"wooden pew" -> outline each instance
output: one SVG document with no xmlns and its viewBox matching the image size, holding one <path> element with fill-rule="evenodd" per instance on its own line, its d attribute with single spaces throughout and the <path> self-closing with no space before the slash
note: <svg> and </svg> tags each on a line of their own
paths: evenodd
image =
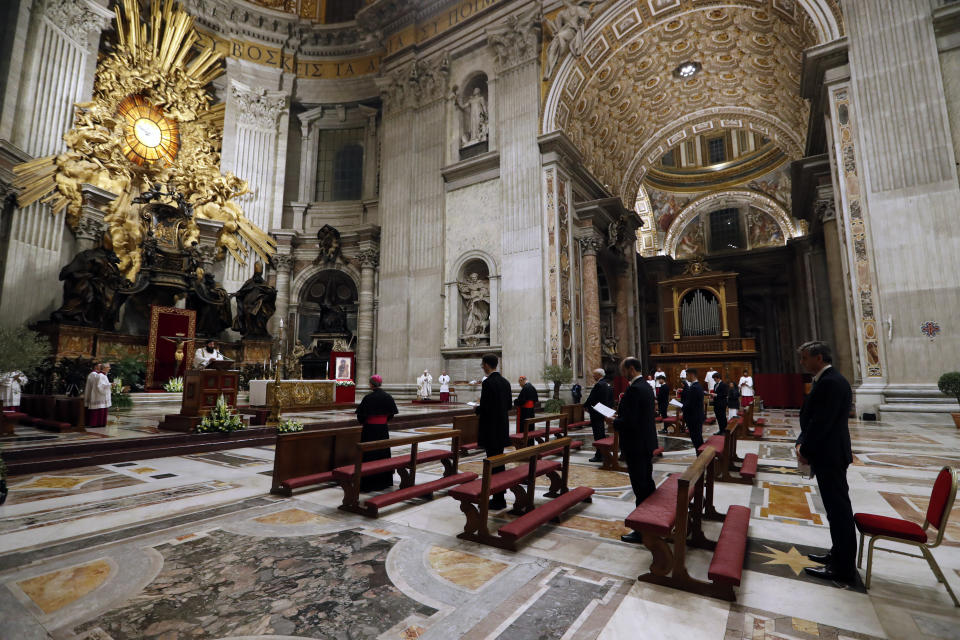
<svg viewBox="0 0 960 640">
<path fill-rule="evenodd" d="M 766 421 L 763 419 L 754 420 L 754 405 L 750 404 L 742 413 L 743 433 L 744 437 L 750 437 L 756 439 L 762 439 L 764 428 Z"/>
<path fill-rule="evenodd" d="M 481 449 L 478 445 L 479 433 L 479 416 L 475 415 L 460 415 L 453 418 L 453 429 L 459 430 L 461 434 L 460 439 L 460 453 L 465 456 L 472 450 Z"/>
<path fill-rule="evenodd" d="M 717 479 L 724 482 L 747 484 L 752 484 L 756 476 L 758 465 L 758 455 L 753 453 L 746 454 L 742 460 L 737 455 L 737 447 L 738 437 L 742 429 L 738 418 L 732 418 L 728 423 L 724 435 L 718 436 L 709 436 L 699 451 L 703 451 L 705 447 L 711 446 L 718 452 L 716 465 Z"/>
<path fill-rule="evenodd" d="M 567 426 L 569 430 L 574 430 L 584 428 L 590 426 L 590 422 L 585 415 L 583 404 L 568 404 L 562 406 L 561 411 L 567 418 Z"/>
<path fill-rule="evenodd" d="M 571 438 L 564 438 L 519 449 L 513 452 L 484 459 L 482 477 L 450 490 L 448 495 L 460 501 L 460 508 L 466 517 L 465 529 L 457 537 L 510 550 L 516 550 L 516 542 L 548 521 L 557 519 L 565 511 L 580 502 L 591 502 L 594 489 L 587 487 L 578 487 L 572 490 L 567 487 Z M 496 535 L 490 532 L 488 523 L 489 501 L 491 495 L 508 489 L 517 497 L 513 512 L 522 514 L 519 518 L 499 528 Z M 550 491 L 544 495 L 553 499 L 539 506 L 534 506 L 536 477 L 546 474 L 551 480 Z M 540 459 L 558 444 L 563 450 L 562 461 Z M 529 463 L 494 474 L 492 468 L 521 460 Z"/>
<path fill-rule="evenodd" d="M 333 482 L 333 469 L 353 461 L 356 445 L 360 442 L 361 426 L 353 427 L 325 428 L 301 432 L 277 434 L 271 493 L 290 497 L 294 489 Z"/>
<path fill-rule="evenodd" d="M 649 572 L 640 576 L 638 580 L 731 601 L 735 600 L 734 586 L 740 585 L 746 548 L 750 509 L 740 505 L 731 506 L 725 516 L 716 512 L 713 505 L 715 450 L 709 445 L 683 473 L 672 475 L 625 519 L 625 525 L 641 534 L 645 546 L 651 551 L 653 558 Z M 689 574 L 685 565 L 687 546 L 714 551 L 708 574 L 708 580 L 696 578 Z M 702 528 L 703 519 L 720 520 L 724 522 L 717 542 L 707 539 Z"/>
<path fill-rule="evenodd" d="M 567 417 L 562 414 L 547 414 L 542 416 L 531 418 L 523 421 L 516 433 L 509 435 L 511 444 L 518 448 L 525 446 L 531 442 L 542 443 L 548 440 L 550 435 L 555 435 L 562 438 L 566 433 L 567 427 Z M 539 429 L 531 428 L 538 423 L 546 423 L 544 427 Z M 550 427 L 551 421 L 558 421 L 559 427 Z"/>
<path fill-rule="evenodd" d="M 628 468 L 620 463 L 620 433 L 611 428 L 613 435 L 594 441 L 594 446 L 596 450 L 602 458 L 601 469 L 604 470 L 628 472 Z M 652 452 L 655 457 L 661 457 L 664 451 L 664 447 L 659 447 Z"/>
<path fill-rule="evenodd" d="M 420 497 L 431 498 L 433 492 L 477 479 L 476 473 L 457 473 L 460 448 L 460 431 L 452 429 L 432 433 L 355 444 L 354 462 L 333 469 L 332 474 L 345 493 L 339 509 L 377 518 L 379 509 L 398 502 Z M 395 470 L 402 480 L 398 489 L 371 497 L 361 506 L 359 500 L 362 477 Z M 444 467 L 444 477 L 421 484 L 416 484 L 417 464 L 440 461 Z M 367 451 L 396 447 L 406 445 L 412 446 L 409 454 L 374 461 L 362 462 L 362 454 Z M 435 449 L 418 451 L 419 443 L 432 441 L 451 438 L 451 450 Z"/>
</svg>

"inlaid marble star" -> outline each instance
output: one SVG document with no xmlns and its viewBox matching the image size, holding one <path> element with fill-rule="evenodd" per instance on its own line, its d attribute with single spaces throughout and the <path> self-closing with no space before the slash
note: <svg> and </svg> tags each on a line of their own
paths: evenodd
<svg viewBox="0 0 960 640">
<path fill-rule="evenodd" d="M 784 551 L 764 545 L 768 553 L 755 551 L 756 556 L 757 555 L 766 557 L 770 559 L 763 564 L 768 565 L 784 565 L 793 570 L 797 576 L 803 571 L 805 567 L 813 567 L 820 566 L 819 563 L 814 562 L 801 553 L 792 545 L 788 551 Z"/>
</svg>

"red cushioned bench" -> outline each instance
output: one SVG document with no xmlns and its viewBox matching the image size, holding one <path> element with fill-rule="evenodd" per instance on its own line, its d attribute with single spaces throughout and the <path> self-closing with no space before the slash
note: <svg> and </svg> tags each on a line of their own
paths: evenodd
<svg viewBox="0 0 960 640">
<path fill-rule="evenodd" d="M 452 487 L 473 480 L 478 476 L 474 473 L 457 473 L 460 448 L 460 430 L 451 429 L 436 432 L 375 441 L 357 443 L 353 463 L 333 469 L 332 476 L 345 492 L 340 509 L 376 518 L 381 507 L 419 497 L 431 498 L 434 491 Z M 366 500 L 360 505 L 361 481 L 363 477 L 395 471 L 400 475 L 400 484 L 398 489 Z M 426 483 L 416 484 L 416 473 L 418 464 L 440 461 L 444 467 L 444 477 Z M 409 454 L 378 460 L 363 462 L 361 455 L 365 452 L 407 445 L 411 447 Z M 450 450 L 436 449 L 418 451 L 419 444 L 449 438 L 451 442 Z"/>
<path fill-rule="evenodd" d="M 13 411 L 3 411 L 0 420 L 0 435 L 14 435 L 14 426 L 22 420 L 28 417 L 25 413 Z"/>
<path fill-rule="evenodd" d="M 754 420 L 754 405 L 751 404 L 742 414 L 743 428 L 742 432 L 746 436 L 756 439 L 761 439 L 764 431 L 764 426 L 766 422 L 763 418 Z"/>
<path fill-rule="evenodd" d="M 614 430 L 613 435 L 594 441 L 593 444 L 597 452 L 602 457 L 601 469 L 605 470 L 627 472 L 628 468 L 620 463 L 620 456 L 619 433 Z M 653 451 L 653 456 L 658 457 L 663 455 L 664 447 L 659 447 Z"/>
<path fill-rule="evenodd" d="M 724 482 L 747 484 L 752 484 L 756 475 L 758 458 L 756 454 L 747 454 L 742 461 L 737 455 L 737 448 L 738 436 L 742 429 L 739 419 L 735 417 L 728 422 L 724 435 L 711 435 L 698 451 L 703 451 L 705 447 L 711 446 L 718 452 L 716 468 L 718 480 Z"/>
<path fill-rule="evenodd" d="M 562 414 L 548 414 L 542 416 L 526 419 L 520 424 L 516 433 L 508 435 L 511 443 L 516 448 L 521 448 L 535 442 L 540 443 L 547 441 L 551 435 L 561 438 L 566 436 L 567 430 L 567 416 Z M 543 428 L 533 428 L 540 423 L 544 423 Z M 553 428 L 551 424 L 555 420 L 559 425 Z"/>
<path fill-rule="evenodd" d="M 515 551 L 517 541 L 551 520 L 556 520 L 564 512 L 578 503 L 592 501 L 593 488 L 580 487 L 569 490 L 567 485 L 571 439 L 567 437 L 539 444 L 483 460 L 483 476 L 451 490 L 448 495 L 460 501 L 460 508 L 467 518 L 464 531 L 457 535 L 460 538 Z M 490 495 L 510 489 L 516 499 L 512 512 L 521 516 L 500 528 L 495 536 L 490 532 L 488 519 Z M 534 505 L 536 477 L 547 474 L 551 481 L 550 490 L 543 495 L 554 499 L 538 506 Z M 540 459 L 542 455 L 558 445 L 564 449 L 562 461 Z M 503 466 L 512 462 L 524 462 L 528 463 L 497 473 L 491 472 L 494 467 Z"/>
<path fill-rule="evenodd" d="M 717 513 L 713 504 L 713 496 L 716 454 L 712 447 L 707 446 L 683 473 L 672 475 L 625 519 L 625 525 L 641 534 L 643 543 L 650 551 L 653 557 L 648 573 L 639 576 L 638 580 L 731 601 L 735 600 L 734 587 L 740 584 L 748 531 L 750 512 L 747 507 L 731 506 L 726 516 Z M 687 547 L 711 550 L 713 554 L 707 580 L 692 577 L 686 567 Z M 702 523 L 706 520 L 724 520 L 718 542 L 710 541 L 703 532 Z"/>
<path fill-rule="evenodd" d="M 589 427 L 591 422 L 587 419 L 585 421 L 584 406 L 579 404 L 562 405 L 561 412 L 567 416 L 568 421 L 567 425 L 568 431 Z"/>
<path fill-rule="evenodd" d="M 291 496 L 294 490 L 333 482 L 333 469 L 354 461 L 356 446 L 360 441 L 361 427 L 322 428 L 315 430 L 291 433 L 277 434 L 271 493 L 286 496 Z"/>
<path fill-rule="evenodd" d="M 479 433 L 479 416 L 474 415 L 466 415 L 454 416 L 453 421 L 453 428 L 459 430 L 461 433 L 460 451 L 461 455 L 468 455 L 471 451 L 481 449 L 478 445 Z"/>
</svg>

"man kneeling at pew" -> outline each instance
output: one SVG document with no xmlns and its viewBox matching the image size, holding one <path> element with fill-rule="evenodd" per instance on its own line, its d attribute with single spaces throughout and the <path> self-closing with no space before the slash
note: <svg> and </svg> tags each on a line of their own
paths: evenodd
<svg viewBox="0 0 960 640">
<path fill-rule="evenodd" d="M 640 359 L 629 357 L 623 360 L 621 367 L 623 375 L 631 381 L 619 404 L 617 415 L 613 420 L 613 427 L 620 435 L 619 440 L 622 458 L 626 463 L 637 506 L 657 489 L 653 477 L 653 452 L 658 446 L 658 441 L 655 422 L 655 397 L 650 385 L 643 379 Z M 638 531 L 634 531 L 621 537 L 622 541 L 632 543 L 642 543 L 642 536 Z"/>
</svg>

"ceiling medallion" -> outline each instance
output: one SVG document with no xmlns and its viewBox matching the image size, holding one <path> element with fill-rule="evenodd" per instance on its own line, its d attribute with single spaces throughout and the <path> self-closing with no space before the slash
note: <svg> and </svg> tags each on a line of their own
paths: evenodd
<svg viewBox="0 0 960 640">
<path fill-rule="evenodd" d="M 703 68 L 699 62 L 690 61 L 686 61 L 676 67 L 673 72 L 674 77 L 684 79 L 689 79 L 698 73 Z"/>
</svg>

